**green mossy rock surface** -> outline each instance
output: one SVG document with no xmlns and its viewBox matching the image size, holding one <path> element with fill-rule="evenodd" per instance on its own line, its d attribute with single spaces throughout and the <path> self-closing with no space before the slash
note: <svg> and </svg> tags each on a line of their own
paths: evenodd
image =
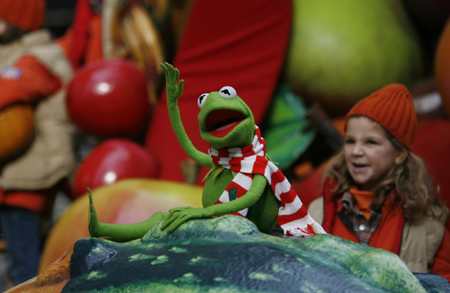
<svg viewBox="0 0 450 293">
<path fill-rule="evenodd" d="M 250 221 L 236 216 L 225 216 L 219 218 L 188 221 L 170 235 L 160 230 L 160 222 L 141 239 L 125 243 L 117 243 L 101 239 L 85 238 L 78 241 L 75 245 L 70 266 L 71 279 L 66 285 L 62 292 L 415 292 L 445 292 L 445 283 L 441 286 L 431 284 L 427 291 L 397 256 L 388 252 L 353 243 L 330 235 L 318 235 L 303 239 L 291 237 L 278 237 L 260 233 Z"/>
</svg>

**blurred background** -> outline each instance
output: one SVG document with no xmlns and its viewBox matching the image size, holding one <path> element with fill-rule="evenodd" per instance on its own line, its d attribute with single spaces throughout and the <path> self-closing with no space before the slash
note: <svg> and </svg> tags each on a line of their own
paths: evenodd
<svg viewBox="0 0 450 293">
<path fill-rule="evenodd" d="M 185 87 L 179 106 L 185 128 L 194 145 L 205 153 L 209 146 L 201 140 L 198 129 L 198 96 L 205 92 L 217 91 L 224 85 L 232 86 L 251 109 L 266 141 L 268 153 L 288 178 L 305 205 L 321 195 L 323 181 L 322 174 L 327 163 L 342 145 L 346 112 L 359 100 L 389 83 L 404 83 L 413 95 L 419 126 L 414 152 L 425 159 L 437 189 L 450 207 L 450 119 L 450 3 L 446 0 L 383 0 L 369 1 L 347 0 L 244 1 L 170 0 L 47 0 L 46 27 L 55 39 L 65 38 L 72 31 L 70 59 L 75 69 L 73 77 L 67 85 L 66 110 L 77 132 L 74 148 L 78 165 L 61 186 L 50 217 L 43 229 L 43 252 L 41 270 L 62 256 L 78 238 L 88 237 L 86 187 L 92 188 L 101 221 L 112 223 L 132 223 L 146 219 L 153 213 L 184 205 L 201 206 L 202 180 L 207 171 L 189 159 L 178 144 L 170 125 L 165 98 L 163 72 L 158 65 L 165 60 L 180 70 Z M 2 252 L 3 287 L 8 287 L 7 247 Z"/>
<path fill-rule="evenodd" d="M 46 0 L 47 9 L 45 21 L 44 26 L 49 29 L 54 37 L 59 37 L 63 35 L 72 23 L 74 16 L 75 10 L 76 0 Z"/>
</svg>

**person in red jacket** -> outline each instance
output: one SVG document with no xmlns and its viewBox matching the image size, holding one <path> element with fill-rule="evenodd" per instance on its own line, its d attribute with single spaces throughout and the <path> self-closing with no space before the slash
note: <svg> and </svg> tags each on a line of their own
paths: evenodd
<svg viewBox="0 0 450 293">
<path fill-rule="evenodd" d="M 7 244 L 8 254 L 11 260 L 10 272 L 13 285 L 19 284 L 37 275 L 40 258 L 42 237 L 39 220 L 42 215 L 51 209 L 57 186 L 75 167 L 75 157 L 73 151 L 73 137 L 74 130 L 65 113 L 65 97 L 63 85 L 72 77 L 72 66 L 61 48 L 52 39 L 50 32 L 42 28 L 45 14 L 45 0 L 0 0 L 0 113 L 17 105 L 27 105 L 33 109 L 34 117 L 34 136 L 29 146 L 21 153 L 0 163 L 0 222 L 2 235 Z"/>
<path fill-rule="evenodd" d="M 426 167 L 422 159 L 412 153 L 411 149 L 415 138 L 417 123 L 412 96 L 406 87 L 400 84 L 390 84 L 358 102 L 349 112 L 346 117 L 346 127 L 344 147 L 330 163 L 325 173 L 326 179 L 323 198 L 316 199 L 309 207 L 309 212 L 324 228 L 329 233 L 365 245 L 383 249 L 398 254 L 412 272 L 438 274 L 450 281 L 450 233 L 445 227 L 448 219 L 448 210 L 442 199 L 436 196 L 436 190 L 427 174 Z"/>
</svg>

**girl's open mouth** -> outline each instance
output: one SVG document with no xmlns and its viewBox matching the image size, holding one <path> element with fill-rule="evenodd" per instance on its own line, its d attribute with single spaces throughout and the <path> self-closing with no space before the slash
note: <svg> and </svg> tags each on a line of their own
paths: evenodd
<svg viewBox="0 0 450 293">
<path fill-rule="evenodd" d="M 352 163 L 352 165 L 355 171 L 361 171 L 363 170 L 367 167 L 369 166 L 366 164 L 358 164 Z"/>
</svg>

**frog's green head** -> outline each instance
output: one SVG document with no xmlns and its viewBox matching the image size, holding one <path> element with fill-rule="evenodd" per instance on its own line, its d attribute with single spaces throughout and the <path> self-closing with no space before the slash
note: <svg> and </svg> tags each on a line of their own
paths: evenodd
<svg viewBox="0 0 450 293">
<path fill-rule="evenodd" d="M 255 131 L 255 124 L 253 115 L 250 109 L 247 105 L 237 94 L 235 89 L 229 86 L 225 86 L 218 92 L 212 92 L 208 94 L 202 94 L 198 99 L 198 105 L 201 109 L 198 118 L 201 136 L 205 141 L 209 142 L 214 149 L 218 149 L 236 147 L 243 147 L 252 143 Z"/>
</svg>

